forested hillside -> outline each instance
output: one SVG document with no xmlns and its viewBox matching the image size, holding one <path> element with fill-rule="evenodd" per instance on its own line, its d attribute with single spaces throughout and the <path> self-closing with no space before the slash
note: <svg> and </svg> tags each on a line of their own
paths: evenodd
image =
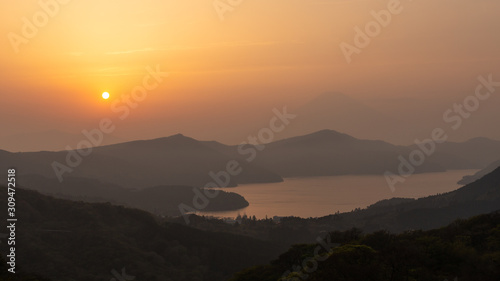
<svg viewBox="0 0 500 281">
<path fill-rule="evenodd" d="M 300 280 L 321 281 L 357 281 L 361 280 L 380 281 L 400 281 L 414 280 L 437 281 L 450 280 L 471 281 L 498 281 L 500 277 L 500 212 L 479 216 L 468 220 L 459 220 L 444 228 L 428 231 L 410 231 L 397 235 L 382 231 L 364 235 L 358 228 L 343 232 L 333 232 L 329 234 L 329 241 L 332 246 L 327 253 L 323 248 L 324 243 L 295 245 L 276 260 L 267 265 L 252 267 L 237 274 L 231 281 L 296 281 Z"/>
<path fill-rule="evenodd" d="M 127 275 L 134 276 L 138 280 L 213 281 L 227 280 L 230 275 L 246 267 L 269 261 L 277 256 L 283 249 L 269 242 L 231 234 L 202 231 L 177 224 L 160 222 L 157 218 L 146 212 L 112 205 L 108 203 L 87 203 L 56 199 L 28 190 L 18 189 L 15 195 L 18 221 L 16 225 L 16 268 L 17 274 L 34 274 L 54 280 L 97 281 L 114 279 L 113 271 L 121 273 L 124 267 Z M 7 188 L 0 188 L 0 204 L 7 207 Z M 7 243 L 0 243 L 2 257 L 7 251 Z M 0 219 L 5 221 L 7 213 L 2 211 Z"/>
</svg>

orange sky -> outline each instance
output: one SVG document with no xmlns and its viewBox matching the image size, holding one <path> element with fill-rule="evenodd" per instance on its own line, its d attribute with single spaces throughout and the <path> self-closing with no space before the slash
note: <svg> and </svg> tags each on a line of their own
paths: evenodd
<svg viewBox="0 0 500 281">
<path fill-rule="evenodd" d="M 500 2 L 493 0 L 438 0 L 400 1 L 403 9 L 359 55 L 354 55 L 352 63 L 347 63 L 338 44 L 342 42 L 353 43 L 355 25 L 362 27 L 373 19 L 369 11 L 385 9 L 391 0 L 244 0 L 220 20 L 211 0 L 193 1 L 155 0 L 71 1 L 41 0 L 42 3 L 57 3 L 58 7 L 27 43 L 12 47 L 12 34 L 21 35 L 25 18 L 32 22 L 34 16 L 44 11 L 38 1 L 2 1 L 0 5 L 1 31 L 4 39 L 0 41 L 0 127 L 0 137 L 54 129 L 74 133 L 91 128 L 103 117 L 117 117 L 110 108 L 112 103 L 141 84 L 148 65 L 171 74 L 117 126 L 116 136 L 125 140 L 165 136 L 179 132 L 201 139 L 213 139 L 235 144 L 270 117 L 273 106 L 297 108 L 325 92 L 341 92 L 385 113 L 400 116 L 402 121 L 426 134 L 428 127 L 440 126 L 442 112 L 474 91 L 477 84 L 477 76 L 491 73 L 500 80 L 499 58 Z M 466 126 L 451 138 L 461 140 L 477 136 L 500 138 L 494 118 L 498 119 L 498 105 L 500 98 L 492 97 Z M 390 135 L 386 139 L 394 142 L 409 143 L 412 137 L 397 137 Z M 107 102 L 99 97 L 105 90 L 112 94 Z M 365 138 L 376 136 L 367 131 Z"/>
</svg>

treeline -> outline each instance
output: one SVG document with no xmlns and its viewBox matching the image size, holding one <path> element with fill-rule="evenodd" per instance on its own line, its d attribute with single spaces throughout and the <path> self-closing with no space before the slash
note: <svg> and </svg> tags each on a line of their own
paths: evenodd
<svg viewBox="0 0 500 281">
<path fill-rule="evenodd" d="M 327 251 L 318 252 L 317 248 L 326 243 L 295 245 L 276 260 L 267 265 L 253 267 L 236 274 L 230 281 L 297 281 L 301 280 L 318 281 L 356 281 L 360 280 L 383 281 L 411 281 L 415 280 L 435 281 L 454 280 L 467 281 L 471 280 L 494 281 L 500 280 L 500 212 L 479 216 L 466 220 L 459 220 L 444 228 L 427 231 L 408 231 L 397 235 L 382 231 L 364 235 L 359 229 L 341 232 L 333 232 L 329 233 L 330 244 L 339 243 Z"/>
<path fill-rule="evenodd" d="M 16 230 L 16 275 L 7 274 L 6 263 L 0 260 L 1 266 L 0 280 L 16 281 L 20 280 L 47 281 L 39 276 L 53 280 L 77 281 L 82 280 L 90 281 L 115 280 L 129 279 L 115 277 L 115 273 L 121 273 L 123 268 L 128 276 L 135 276 L 135 280 L 166 281 L 216 281 L 227 280 L 235 273 L 249 266 L 270 261 L 286 249 L 269 242 L 228 233 L 218 233 L 194 229 L 183 225 L 160 221 L 159 218 L 143 211 L 116 206 L 106 203 L 85 203 L 52 198 L 33 191 L 18 189 L 16 193 L 17 213 L 19 226 Z M 6 188 L 0 187 L 0 205 L 6 206 Z M 0 250 L 3 256 L 7 251 L 7 243 L 0 243 Z M 5 221 L 7 213 L 0 213 L 0 220 Z"/>
</svg>

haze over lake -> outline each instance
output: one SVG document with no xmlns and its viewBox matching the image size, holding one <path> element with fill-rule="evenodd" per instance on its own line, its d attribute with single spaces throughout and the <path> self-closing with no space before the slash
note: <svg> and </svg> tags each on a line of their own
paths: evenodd
<svg viewBox="0 0 500 281">
<path fill-rule="evenodd" d="M 358 208 L 364 208 L 381 200 L 397 197 L 410 198 L 419 198 L 452 191 L 462 186 L 456 183 L 464 176 L 474 174 L 477 170 L 453 170 L 441 173 L 435 173 L 415 174 L 408 178 L 406 182 L 398 185 L 394 193 L 390 190 L 383 175 L 355 175 L 299 178 L 285 178 L 282 183 L 248 184 L 225 190 L 241 194 L 251 205 L 241 210 L 222 212 L 201 212 L 198 214 L 220 217 L 235 217 L 239 214 L 255 215 L 258 219 L 276 216 L 321 217 L 338 212 L 348 212 Z"/>
</svg>

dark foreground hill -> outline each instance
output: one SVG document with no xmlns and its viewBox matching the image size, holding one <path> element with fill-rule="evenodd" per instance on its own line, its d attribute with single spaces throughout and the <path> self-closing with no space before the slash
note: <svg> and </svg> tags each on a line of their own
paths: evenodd
<svg viewBox="0 0 500 281">
<path fill-rule="evenodd" d="M 500 160 L 499 160 L 490 164 L 485 168 L 477 172 L 473 175 L 464 176 L 458 183 L 458 184 L 462 184 L 464 185 L 469 184 L 475 181 L 492 172 L 499 167 L 500 167 Z"/>
<path fill-rule="evenodd" d="M 420 280 L 431 281 L 456 280 L 465 281 L 498 281 L 500 277 L 500 212 L 479 216 L 468 220 L 459 220 L 444 228 L 428 231 L 412 231 L 397 235 L 382 231 L 366 235 L 355 229 L 343 232 L 329 233 L 330 243 L 326 251 L 323 243 L 312 245 L 305 244 L 293 246 L 290 250 L 268 265 L 252 267 L 237 274 L 231 281 L 295 281 L 300 280 L 321 281 L 357 281 L 361 280 L 382 281 L 390 280 L 395 281 Z"/>
<path fill-rule="evenodd" d="M 459 218 L 468 218 L 476 215 L 488 213 L 500 209 L 500 168 L 495 169 L 497 170 L 470 184 L 451 192 L 427 197 L 414 200 L 410 199 L 403 200 L 399 199 L 394 199 L 375 204 L 365 209 L 342 214 L 329 216 L 319 219 L 320 222 L 325 223 L 337 230 L 344 230 L 353 227 L 361 228 L 366 231 L 388 230 L 392 232 L 400 232 L 415 229 L 421 229 L 426 230 L 444 226 Z"/>
<path fill-rule="evenodd" d="M 121 205 L 141 209 L 159 215 L 174 216 L 178 216 L 182 214 L 180 210 L 179 205 L 189 206 L 193 208 L 202 206 L 202 211 L 222 211 L 242 209 L 250 204 L 240 195 L 235 193 L 220 190 L 215 196 L 207 197 L 201 189 L 185 186 L 160 186 L 137 189 L 126 189 L 116 185 L 102 182 L 92 179 L 69 177 L 61 183 L 54 179 L 48 179 L 41 176 L 31 175 L 25 175 L 18 178 L 20 186 L 62 199 L 80 200 L 86 202 L 110 202 L 116 205 Z M 197 205 L 192 202 L 196 199 Z M 204 197 L 200 200 L 200 194 Z"/>
<path fill-rule="evenodd" d="M 8 271 L 9 268 L 3 256 L 1 257 L 0 258 L 0 280 L 5 281 L 55 281 L 50 279 L 42 277 L 38 275 L 24 272 L 18 272 L 12 273 Z"/>
<path fill-rule="evenodd" d="M 413 230 L 429 230 L 445 226 L 458 219 L 466 219 L 477 215 L 489 213 L 500 209 L 500 167 L 498 169 L 479 180 L 473 183 L 451 192 L 418 199 L 402 198 L 396 198 L 380 201 L 364 209 L 357 209 L 350 212 L 333 214 L 328 216 L 317 218 L 309 218 L 287 217 L 281 218 L 279 223 L 270 223 L 266 220 L 260 221 L 242 220 L 240 227 L 236 228 L 228 227 L 214 219 L 197 217 L 196 219 L 192 218 L 190 225 L 202 229 L 216 229 L 229 232 L 266 238 L 278 243 L 283 242 L 289 245 L 297 243 L 309 243 L 315 239 L 319 233 L 324 233 L 334 230 L 341 231 L 348 230 L 354 227 L 361 229 L 367 233 L 379 231 L 389 231 L 393 233 L 400 233 Z M 182 223 L 183 219 L 179 218 L 175 220 Z"/>
<path fill-rule="evenodd" d="M 85 203 L 56 199 L 31 191 L 18 189 L 15 196 L 17 213 L 16 234 L 16 267 L 18 274 L 36 274 L 54 280 L 84 280 L 88 281 L 117 280 L 132 280 L 122 276 L 136 276 L 133 280 L 212 281 L 225 280 L 235 272 L 252 265 L 269 261 L 284 249 L 274 244 L 246 237 L 228 234 L 202 231 L 177 224 L 158 222 L 155 217 L 143 211 L 114 206 L 107 203 Z M 0 187 L 0 205 L 7 206 L 7 188 Z M 6 257 L 7 243 L 0 243 L 1 255 Z M 1 212 L 0 219 L 5 222 L 7 213 Z"/>
</svg>

